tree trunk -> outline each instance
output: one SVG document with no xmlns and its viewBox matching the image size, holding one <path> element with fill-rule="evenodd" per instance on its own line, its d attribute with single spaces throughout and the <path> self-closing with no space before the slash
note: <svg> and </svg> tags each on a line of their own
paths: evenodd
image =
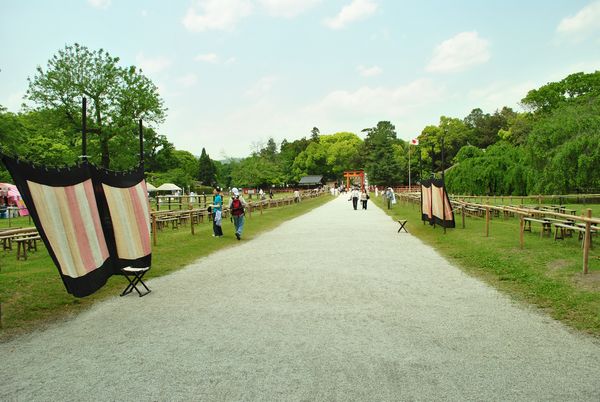
<svg viewBox="0 0 600 402">
<path fill-rule="evenodd" d="M 100 138 L 101 160 L 101 164 L 103 168 L 108 169 L 109 169 L 110 159 L 108 143 L 108 138 L 104 136 L 101 134 Z"/>
</svg>

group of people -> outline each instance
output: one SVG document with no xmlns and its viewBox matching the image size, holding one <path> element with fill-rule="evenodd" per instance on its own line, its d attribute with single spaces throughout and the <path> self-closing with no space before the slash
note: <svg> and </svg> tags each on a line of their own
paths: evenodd
<svg viewBox="0 0 600 402">
<path fill-rule="evenodd" d="M 354 187 L 351 191 L 349 201 L 352 201 L 353 209 L 357 211 L 359 199 L 363 207 L 362 208 L 363 210 L 367 210 L 367 204 L 370 197 L 364 187 L 361 192 L 357 187 Z"/>
<path fill-rule="evenodd" d="M 241 240 L 244 225 L 245 215 L 245 209 L 247 204 L 240 192 L 237 188 L 232 188 L 228 207 L 235 230 L 235 235 L 237 240 Z M 222 225 L 223 199 L 220 187 L 216 187 L 213 191 L 213 203 L 210 208 L 211 208 L 213 225 L 213 237 L 223 237 Z"/>
</svg>

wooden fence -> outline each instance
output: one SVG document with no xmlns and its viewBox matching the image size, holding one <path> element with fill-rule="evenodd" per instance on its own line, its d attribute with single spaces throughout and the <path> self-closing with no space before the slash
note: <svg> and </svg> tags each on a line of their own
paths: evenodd
<svg viewBox="0 0 600 402">
<path fill-rule="evenodd" d="M 465 229 L 465 216 L 471 216 L 485 218 L 485 236 L 489 238 L 490 224 L 493 215 L 497 217 L 503 214 L 504 218 L 519 217 L 519 240 L 520 248 L 524 249 L 524 234 L 527 222 L 530 229 L 532 222 L 540 223 L 541 227 L 540 235 L 547 233 L 552 233 L 552 225 L 555 229 L 555 239 L 557 239 L 559 231 L 562 239 L 567 232 L 571 236 L 575 231 L 579 234 L 582 241 L 583 257 L 583 273 L 587 275 L 589 266 L 589 253 L 591 246 L 591 235 L 600 233 L 600 218 L 592 216 L 592 210 L 588 208 L 583 216 L 576 216 L 576 211 L 560 205 L 545 206 L 542 198 L 556 200 L 558 196 L 541 196 L 519 197 L 538 200 L 538 205 L 534 207 L 528 207 L 524 204 L 516 205 L 495 205 L 465 201 L 461 196 L 451 196 L 451 203 L 454 212 L 461 215 L 462 225 Z M 396 195 L 401 201 L 420 204 L 420 194 L 410 193 L 400 193 Z M 495 197 L 499 199 L 513 200 L 513 197 Z M 591 199 L 598 195 L 580 195 Z"/>
</svg>

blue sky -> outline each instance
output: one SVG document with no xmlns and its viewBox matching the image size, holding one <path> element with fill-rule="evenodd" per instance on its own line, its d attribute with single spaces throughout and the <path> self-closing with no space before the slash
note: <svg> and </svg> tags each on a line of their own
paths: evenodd
<svg viewBox="0 0 600 402">
<path fill-rule="evenodd" d="M 157 129 L 179 148 L 199 155 L 203 146 L 213 159 L 245 156 L 272 137 L 278 142 L 308 136 L 315 125 L 324 135 L 346 130 L 355 133 L 382 120 L 389 120 L 396 126 L 399 137 L 408 140 L 417 136 L 426 125 L 437 124 L 441 115 L 463 118 L 476 106 L 490 113 L 504 105 L 515 108 L 528 91 L 577 71 L 593 72 L 600 69 L 600 1 L 566 0 L 485 1 L 479 0 L 436 1 L 372 0 L 209 0 L 183 1 L 93 0 L 18 1 L 0 0 L 0 104 L 17 113 L 30 78 L 38 65 L 45 67 L 49 58 L 67 44 L 78 42 L 92 49 L 105 48 L 111 55 L 120 57 L 122 65 L 137 65 L 157 85 L 169 111 L 166 121 Z"/>
</svg>

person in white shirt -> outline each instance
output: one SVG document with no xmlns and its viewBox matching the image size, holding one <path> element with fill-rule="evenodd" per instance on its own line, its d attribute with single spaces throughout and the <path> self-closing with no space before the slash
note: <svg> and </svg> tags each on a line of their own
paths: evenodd
<svg viewBox="0 0 600 402">
<path fill-rule="evenodd" d="M 358 188 L 354 187 L 351 193 L 351 196 L 354 210 L 357 210 L 358 202 L 360 195 Z"/>
</svg>

